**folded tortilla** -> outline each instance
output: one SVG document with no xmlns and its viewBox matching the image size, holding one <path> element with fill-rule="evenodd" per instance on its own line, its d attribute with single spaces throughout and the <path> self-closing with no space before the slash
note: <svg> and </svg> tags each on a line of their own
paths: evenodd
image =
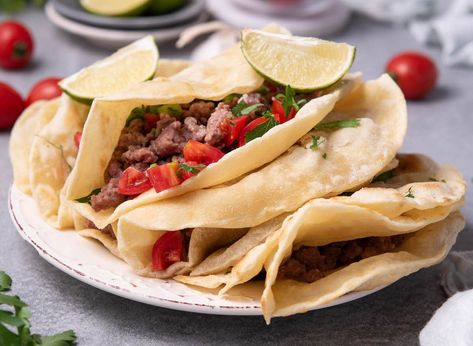
<svg viewBox="0 0 473 346">
<path fill-rule="evenodd" d="M 320 130 L 312 131 L 284 154 L 265 166 L 228 185 L 196 191 L 170 199 L 152 203 L 130 211 L 125 217 L 128 222 L 145 229 L 162 230 L 177 230 L 192 227 L 206 227 L 237 228 L 252 227 L 263 223 L 281 214 L 294 211 L 311 199 L 336 195 L 369 182 L 379 172 L 389 164 L 402 144 L 405 135 L 407 123 L 406 104 L 402 93 L 394 81 L 386 74 L 378 79 L 367 82 L 339 101 L 324 122 L 345 119 L 359 119 L 361 126 L 354 128 L 345 128 L 334 130 Z M 319 136 L 321 142 L 318 148 L 312 149 L 312 136 Z"/>
<path fill-rule="evenodd" d="M 320 244 L 357 238 L 363 236 L 377 236 L 408 233 L 421 229 L 429 224 L 443 220 L 462 205 L 466 185 L 460 173 L 452 167 L 440 166 L 429 160 L 430 166 L 424 168 L 434 176 L 443 177 L 441 181 L 409 182 L 396 188 L 379 188 L 375 183 L 348 196 L 340 196 L 327 199 L 321 198 L 310 201 L 292 215 L 286 213 L 250 229 L 196 228 L 198 232 L 192 233 L 191 245 L 195 234 L 209 232 L 209 238 L 198 244 L 205 249 L 202 256 L 174 264 L 164 272 L 153 272 L 151 268 L 151 254 L 154 243 L 164 232 L 144 229 L 128 222 L 128 215 L 121 217 L 118 226 L 117 235 L 118 247 L 123 259 L 131 265 L 135 271 L 142 275 L 162 278 L 190 272 L 190 277 L 178 277 L 181 281 L 207 287 L 216 283 L 209 275 L 226 273 L 231 271 L 231 275 L 223 276 L 220 284 L 227 283 L 225 290 L 249 280 L 260 272 L 265 262 L 278 243 L 283 223 L 304 223 L 306 231 L 314 231 Z M 423 156 L 399 155 L 401 170 L 393 172 L 392 180 L 399 179 L 412 173 L 407 163 Z M 219 246 L 213 240 L 216 234 L 225 239 L 237 239 L 228 242 L 228 246 Z M 409 187 L 416 198 L 405 197 Z M 398 212 L 382 213 L 390 209 Z M 427 188 L 430 194 L 424 193 Z"/>
<path fill-rule="evenodd" d="M 340 97 L 354 89 L 361 83 L 361 74 L 348 75 L 325 95 L 311 100 L 300 109 L 294 119 L 273 128 L 262 136 L 230 152 L 217 162 L 208 166 L 197 175 L 174 187 L 158 193 L 151 189 L 135 198 L 124 202 L 117 207 L 96 212 L 86 203 L 74 202 L 79 198 L 89 195 L 93 190 L 105 185 L 105 172 L 130 112 L 135 108 L 144 105 L 179 104 L 188 103 L 196 99 L 218 101 L 233 93 L 242 94 L 257 90 L 262 85 L 263 80 L 244 59 L 239 47 L 236 46 L 209 60 L 196 63 L 171 78 L 159 78 L 136 86 L 120 94 L 95 100 L 85 127 L 77 163 L 71 174 L 71 183 L 67 191 L 67 197 L 77 211 L 101 228 L 117 220 L 119 216 L 139 206 L 188 192 L 213 186 L 230 181 L 273 160 L 286 151 L 298 140 L 309 131 L 326 116 Z"/>
</svg>

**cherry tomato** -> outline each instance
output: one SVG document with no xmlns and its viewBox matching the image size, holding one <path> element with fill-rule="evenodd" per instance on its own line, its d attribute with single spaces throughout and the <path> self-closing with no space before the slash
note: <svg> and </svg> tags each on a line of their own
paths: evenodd
<svg viewBox="0 0 473 346">
<path fill-rule="evenodd" d="M 226 126 L 226 130 L 227 132 L 225 140 L 225 146 L 229 146 L 233 144 L 239 137 L 239 135 L 242 130 L 245 126 L 248 120 L 248 116 L 247 115 L 243 115 L 236 118 L 231 119 L 227 119 Z"/>
<path fill-rule="evenodd" d="M 201 143 L 197 141 L 193 140 L 189 140 L 184 147 L 183 150 L 184 157 L 186 161 L 193 161 L 199 164 L 203 164 L 207 166 L 220 160 L 224 155 L 224 153 L 218 149 L 208 144 Z"/>
<path fill-rule="evenodd" d="M 22 98 L 18 92 L 7 84 L 0 82 L 0 129 L 6 129 L 12 127 L 16 120 L 20 115 L 25 108 L 25 104 Z"/>
<path fill-rule="evenodd" d="M 118 188 L 118 192 L 123 195 L 137 195 L 149 190 L 152 186 L 148 177 L 145 172 L 143 172 L 131 166 L 123 172 L 120 178 Z"/>
<path fill-rule="evenodd" d="M 149 132 L 152 129 L 156 127 L 157 121 L 158 121 L 160 117 L 156 114 L 146 113 L 144 115 L 145 131 Z"/>
<path fill-rule="evenodd" d="M 286 116 L 282 102 L 276 99 L 274 99 L 272 103 L 272 111 L 274 115 L 274 118 L 281 124 L 295 117 L 296 111 L 292 106 L 289 111 L 289 114 Z"/>
<path fill-rule="evenodd" d="M 205 166 L 200 165 L 196 162 L 194 161 L 190 161 L 185 163 L 186 167 L 192 168 L 192 172 L 191 170 L 185 170 L 182 166 L 178 166 L 177 170 L 177 174 L 182 180 L 183 181 L 188 179 L 198 174 L 201 170 L 205 168 Z"/>
<path fill-rule="evenodd" d="M 432 90 L 436 83 L 438 75 L 437 69 L 434 62 L 427 56 L 423 54 L 415 52 L 403 52 L 393 57 L 386 65 L 386 72 L 388 72 L 398 84 L 407 99 L 419 99 L 424 97 Z"/>
<path fill-rule="evenodd" d="M 14 69 L 23 67 L 27 65 L 31 58 L 34 46 L 31 35 L 28 29 L 20 23 L 15 21 L 5 21 L 0 24 L 0 66 L 6 69 Z"/>
<path fill-rule="evenodd" d="M 239 145 L 240 147 L 246 144 L 246 135 L 256 127 L 268 121 L 268 118 L 262 117 L 260 117 L 252 121 L 244 127 L 244 129 L 240 132 L 239 141 Z"/>
<path fill-rule="evenodd" d="M 184 252 L 184 248 L 183 237 L 180 231 L 168 231 L 161 236 L 155 243 L 152 250 L 152 271 L 161 271 L 165 270 L 172 264 L 181 261 L 183 258 Z"/>
<path fill-rule="evenodd" d="M 81 139 L 82 135 L 82 133 L 83 132 L 79 131 L 75 133 L 74 138 L 74 142 L 77 148 L 81 147 L 80 146 Z"/>
<path fill-rule="evenodd" d="M 151 184 L 154 188 L 157 193 L 175 186 L 179 185 L 182 181 L 179 177 L 177 173 L 178 165 L 175 161 L 170 163 L 164 164 L 149 168 L 147 171 L 148 176 Z"/>
<path fill-rule="evenodd" d="M 26 101 L 27 107 L 34 102 L 40 100 L 49 100 L 57 97 L 61 95 L 63 91 L 59 88 L 58 84 L 61 80 L 60 78 L 53 77 L 45 79 L 38 82 L 34 85 L 30 91 Z"/>
</svg>

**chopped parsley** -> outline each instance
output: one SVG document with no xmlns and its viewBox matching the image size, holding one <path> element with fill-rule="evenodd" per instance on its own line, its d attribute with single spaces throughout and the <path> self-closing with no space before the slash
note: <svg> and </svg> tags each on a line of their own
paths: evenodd
<svg viewBox="0 0 473 346">
<path fill-rule="evenodd" d="M 90 204 L 91 202 L 91 197 L 98 194 L 101 190 L 101 188 L 96 188 L 98 189 L 94 189 L 89 195 L 76 199 L 77 202 L 82 203 L 86 203 Z"/>
<path fill-rule="evenodd" d="M 256 138 L 261 137 L 267 132 L 274 127 L 280 124 L 279 123 L 276 119 L 275 119 L 273 114 L 268 111 L 263 114 L 263 116 L 268 119 L 264 122 L 260 124 L 255 127 L 245 135 L 245 139 L 246 143 L 250 142 Z"/>
<path fill-rule="evenodd" d="M 142 105 L 141 107 L 137 107 L 132 110 L 126 121 L 126 126 L 129 126 L 132 121 L 136 119 L 144 119 L 144 114 L 154 114 L 158 115 L 162 113 L 166 113 L 173 117 L 177 117 L 181 115 L 183 111 L 180 105 L 176 104 L 171 104 L 167 105 L 152 105 L 148 106 Z"/>
<path fill-rule="evenodd" d="M 296 112 L 308 101 L 304 99 L 297 101 L 296 102 L 295 96 L 295 92 L 293 88 L 289 85 L 287 85 L 285 89 L 285 94 L 280 94 L 276 95 L 276 99 L 283 102 L 282 103 L 284 111 L 284 115 L 287 117 L 289 114 L 292 107 Z"/>
<path fill-rule="evenodd" d="M 65 346 L 74 345 L 76 338 L 74 331 L 70 330 L 51 336 L 43 336 L 36 334 L 31 334 L 30 330 L 31 326 L 29 319 L 31 315 L 26 303 L 21 300 L 18 296 L 4 294 L 11 290 L 12 280 L 5 272 L 0 271 L 0 293 L 0 307 L 4 305 L 8 306 L 7 310 L 0 310 L 0 344 L 3 345 L 60 346 Z"/>
<path fill-rule="evenodd" d="M 312 136 L 312 144 L 310 145 L 310 149 L 314 150 L 318 149 L 319 145 L 326 141 L 325 140 L 319 136 Z"/>
<path fill-rule="evenodd" d="M 178 169 L 176 173 L 178 177 L 182 179 L 182 174 L 181 170 L 185 172 L 188 172 L 193 174 L 197 174 L 202 170 L 207 167 L 206 165 L 202 164 L 192 165 L 188 165 L 184 163 L 179 163 L 178 166 L 181 169 Z"/>
<path fill-rule="evenodd" d="M 351 128 L 356 128 L 360 126 L 360 120 L 358 119 L 347 119 L 345 120 L 333 121 L 319 124 L 314 127 L 314 129 L 332 129 Z"/>
<path fill-rule="evenodd" d="M 242 100 L 236 105 L 232 108 L 232 115 L 236 117 L 242 115 L 246 115 L 256 110 L 263 105 L 262 103 L 258 103 L 251 105 L 247 105 L 245 101 Z"/>
<path fill-rule="evenodd" d="M 372 182 L 385 182 L 390 179 L 393 178 L 394 174 L 394 171 L 392 170 L 388 171 L 387 171 L 375 177 Z"/>
<path fill-rule="evenodd" d="M 410 187 L 409 188 L 405 196 L 407 198 L 415 198 L 415 197 L 412 191 L 412 186 Z"/>
<path fill-rule="evenodd" d="M 327 153 L 324 153 L 322 156 L 323 159 L 327 159 Z"/>
</svg>

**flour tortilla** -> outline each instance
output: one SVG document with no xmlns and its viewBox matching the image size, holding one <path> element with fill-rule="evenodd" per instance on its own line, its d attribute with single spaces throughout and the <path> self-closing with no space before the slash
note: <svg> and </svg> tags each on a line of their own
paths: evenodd
<svg viewBox="0 0 473 346">
<path fill-rule="evenodd" d="M 347 75 L 329 94 L 313 99 L 301 108 L 294 119 L 273 128 L 263 136 L 227 154 L 219 161 L 209 166 L 196 176 L 173 188 L 157 193 L 152 189 L 131 200 L 125 202 L 115 208 L 95 212 L 89 204 L 74 202 L 79 198 L 87 195 L 95 189 L 105 184 L 105 171 L 118 141 L 121 132 L 132 109 L 145 105 L 187 103 L 197 99 L 212 100 L 217 101 L 232 93 L 242 94 L 256 90 L 262 85 L 263 79 L 248 65 L 241 52 L 240 47 L 236 46 L 209 60 L 196 63 L 170 78 L 159 78 L 136 86 L 125 92 L 113 96 L 95 100 L 85 127 L 77 163 L 71 174 L 71 183 L 67 191 L 67 197 L 77 211 L 101 228 L 114 221 L 127 212 L 141 205 L 230 181 L 271 161 L 283 153 L 326 116 L 340 97 L 359 86 L 361 82 L 361 74 Z"/>
<path fill-rule="evenodd" d="M 131 211 L 125 216 L 128 222 L 145 229 L 156 230 L 173 230 L 194 227 L 243 228 L 259 225 L 281 214 L 294 211 L 313 198 L 333 196 L 371 181 L 373 177 L 393 160 L 404 139 L 407 123 L 406 104 L 402 93 L 394 81 L 386 74 L 378 79 L 365 83 L 337 103 L 334 109 L 324 121 L 346 119 L 360 118 L 360 128 L 345 128 L 334 131 L 313 131 L 304 137 L 284 154 L 262 168 L 229 185 L 197 191 L 170 199 L 146 205 Z M 316 135 L 320 136 L 323 141 L 316 150 L 311 149 L 312 137 Z"/>
<path fill-rule="evenodd" d="M 9 147 L 10 158 L 12 163 L 14 182 L 15 186 L 20 189 L 24 194 L 32 195 L 29 178 L 29 155 L 32 143 L 37 133 L 50 121 L 56 112 L 59 106 L 59 98 L 49 101 L 39 101 L 34 103 L 25 110 L 17 120 L 11 132 Z"/>
</svg>

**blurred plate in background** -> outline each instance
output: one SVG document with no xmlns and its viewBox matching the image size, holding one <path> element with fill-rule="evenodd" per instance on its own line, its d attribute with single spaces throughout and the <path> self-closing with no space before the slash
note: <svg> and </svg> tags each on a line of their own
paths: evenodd
<svg viewBox="0 0 473 346">
<path fill-rule="evenodd" d="M 205 11 L 205 0 L 188 0 L 184 6 L 177 10 L 169 14 L 134 17 L 112 17 L 95 15 L 88 12 L 81 7 L 78 0 L 53 0 L 52 5 L 58 14 L 71 20 L 85 24 L 104 28 L 119 29 L 152 29 L 168 27 L 172 27 L 177 25 L 181 25 L 187 22 L 194 21 Z"/>
<path fill-rule="evenodd" d="M 207 12 L 203 12 L 192 21 L 181 25 L 159 29 L 149 30 L 118 30 L 95 27 L 77 22 L 63 16 L 57 12 L 52 2 L 48 2 L 45 7 L 46 14 L 50 21 L 57 26 L 67 32 L 81 37 L 87 40 L 93 44 L 104 48 L 115 49 L 119 48 L 147 35 L 153 35 L 158 43 L 176 39 L 178 38 L 181 32 L 189 27 L 203 22 L 207 20 L 208 16 Z"/>
</svg>

